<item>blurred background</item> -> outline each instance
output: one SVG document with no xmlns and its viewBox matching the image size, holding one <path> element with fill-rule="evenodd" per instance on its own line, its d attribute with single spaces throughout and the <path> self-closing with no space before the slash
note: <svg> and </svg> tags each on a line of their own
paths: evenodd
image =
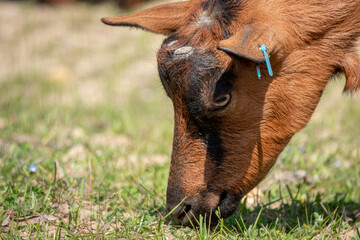
<svg viewBox="0 0 360 240">
<path fill-rule="evenodd" d="M 100 21 L 101 17 L 122 15 L 157 4 L 162 2 L 119 1 L 92 2 L 84 1 L 47 1 L 43 2 L 31 1 L 0 1 L 0 157 L 7 160 L 1 178 L 11 179 L 13 176 L 4 173 L 9 169 L 16 175 L 22 173 L 17 171 L 33 163 L 37 165 L 50 164 L 54 158 L 65 167 L 59 173 L 78 171 L 87 174 L 89 156 L 104 151 L 111 156 L 101 163 L 105 170 L 111 170 L 105 161 L 109 160 L 119 168 L 129 159 L 140 168 L 144 168 L 139 162 L 142 154 L 146 155 L 146 161 L 154 161 L 167 162 L 171 150 L 172 118 L 172 106 L 170 100 L 165 95 L 157 75 L 156 52 L 164 37 L 133 29 L 110 27 Z M 21 152 L 19 159 L 11 155 L 14 147 Z"/>
</svg>

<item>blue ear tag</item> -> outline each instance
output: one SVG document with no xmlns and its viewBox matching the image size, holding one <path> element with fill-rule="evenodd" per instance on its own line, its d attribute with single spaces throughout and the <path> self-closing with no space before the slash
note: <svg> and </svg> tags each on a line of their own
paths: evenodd
<svg viewBox="0 0 360 240">
<path fill-rule="evenodd" d="M 263 45 L 258 48 L 263 52 L 265 59 L 269 75 L 272 76 L 273 76 L 273 73 L 270 61 L 269 56 L 267 52 L 268 48 L 267 48 L 264 43 Z M 258 65 L 256 65 L 257 71 L 257 73 L 260 80 L 261 75 L 260 73 L 260 69 Z"/>
<path fill-rule="evenodd" d="M 261 78 L 261 74 L 259 65 L 257 63 L 256 65 L 257 73 L 259 80 Z"/>
</svg>

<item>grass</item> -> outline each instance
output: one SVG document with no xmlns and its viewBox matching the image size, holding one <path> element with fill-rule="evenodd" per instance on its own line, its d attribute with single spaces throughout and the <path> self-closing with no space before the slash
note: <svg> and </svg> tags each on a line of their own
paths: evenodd
<svg viewBox="0 0 360 240">
<path fill-rule="evenodd" d="M 167 214 L 165 207 L 165 198 L 172 138 L 172 105 L 165 95 L 156 74 L 155 53 L 163 38 L 146 33 L 110 28 L 97 23 L 100 17 L 117 14 L 110 5 L 87 6 L 83 5 L 56 8 L 18 3 L 0 3 L 0 17 L 19 14 L 25 17 L 14 22 L 0 21 L 4 41 L 0 41 L 0 50 L 7 58 L 3 59 L 0 76 L 0 238 L 5 239 L 37 238 L 42 239 L 106 239 L 243 239 L 360 239 L 360 107 L 360 98 L 341 95 L 343 80 L 331 82 L 312 120 L 306 128 L 296 136 L 282 154 L 268 177 L 251 193 L 244 199 L 236 213 L 213 228 L 209 228 L 204 219 L 199 219 L 200 227 L 194 229 L 178 226 Z M 38 166 L 37 172 L 31 173 L 28 169 L 31 164 Z"/>
</svg>

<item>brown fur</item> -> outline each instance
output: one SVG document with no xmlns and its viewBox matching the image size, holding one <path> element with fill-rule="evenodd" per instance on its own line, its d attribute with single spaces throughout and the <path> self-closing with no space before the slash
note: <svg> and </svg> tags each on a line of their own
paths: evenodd
<svg viewBox="0 0 360 240">
<path fill-rule="evenodd" d="M 299 1 L 295 0 L 244 0 L 240 1 L 222 0 L 196 0 L 162 5 L 130 16 L 102 19 L 106 24 L 139 27 L 156 33 L 171 34 L 177 41 L 172 44 L 164 43 L 158 54 L 158 62 L 163 84 L 174 104 L 175 114 L 175 129 L 167 198 L 169 208 L 176 206 L 185 196 L 187 199 L 180 210 L 175 212 L 175 216 L 184 224 L 188 225 L 193 216 L 209 213 L 218 207 L 228 216 L 235 210 L 230 203 L 237 204 L 238 198 L 251 190 L 264 178 L 294 134 L 306 125 L 318 103 L 324 89 L 330 77 L 335 73 L 340 71 L 345 73 L 347 79 L 345 87 L 345 91 L 354 92 L 360 89 L 360 60 L 358 55 L 356 42 L 360 35 L 360 0 L 344 0 L 340 1 L 320 0 Z M 231 84 L 231 102 L 222 111 L 213 111 L 208 107 L 193 115 L 189 109 L 199 101 L 205 106 L 210 106 L 220 77 L 224 72 L 231 72 L 235 79 L 228 80 Z M 194 57 L 186 61 L 168 56 L 173 50 L 182 46 L 190 46 L 194 48 Z M 196 64 L 208 61 L 209 67 L 197 72 L 198 79 L 208 79 L 201 82 L 202 88 L 193 95 L 194 87 L 192 69 Z M 273 77 L 268 76 L 263 54 L 257 47 L 262 44 L 268 46 L 274 73 Z M 214 161 L 209 145 L 212 138 L 217 139 L 222 148 L 218 152 L 222 153 L 221 163 Z M 258 80 L 254 64 L 261 64 L 262 79 Z M 218 69 L 221 73 L 212 75 L 207 75 L 208 69 Z M 190 216 L 185 218 L 183 212 Z M 203 134 L 201 128 L 206 130 Z"/>
</svg>

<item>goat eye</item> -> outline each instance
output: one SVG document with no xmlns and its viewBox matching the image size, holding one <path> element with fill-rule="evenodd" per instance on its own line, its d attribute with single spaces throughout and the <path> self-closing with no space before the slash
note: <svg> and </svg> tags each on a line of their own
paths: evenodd
<svg viewBox="0 0 360 240">
<path fill-rule="evenodd" d="M 231 98 L 230 94 L 224 94 L 222 95 L 221 95 L 216 98 L 215 99 L 213 103 L 212 102 L 212 106 L 216 108 L 220 108 L 226 106 L 229 102 Z"/>
</svg>

